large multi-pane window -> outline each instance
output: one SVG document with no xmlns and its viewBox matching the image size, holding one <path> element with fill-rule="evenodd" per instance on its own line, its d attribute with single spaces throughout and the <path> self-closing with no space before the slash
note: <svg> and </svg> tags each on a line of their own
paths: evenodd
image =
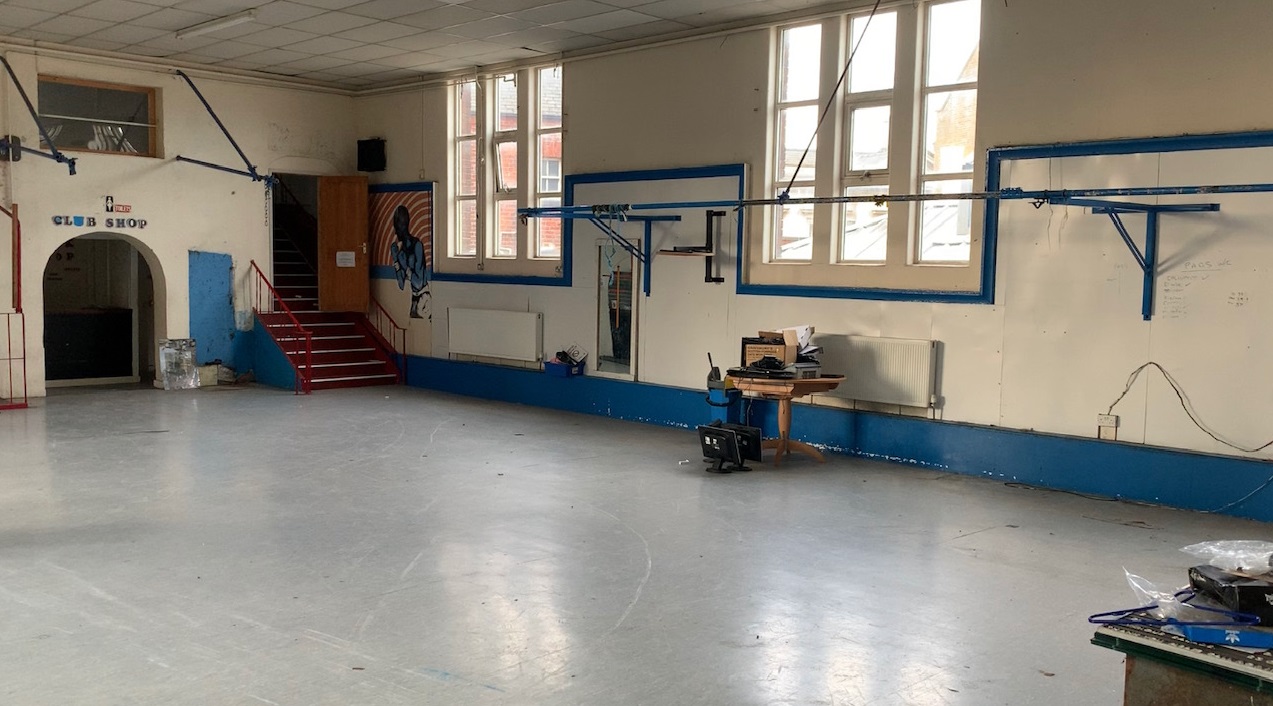
<svg viewBox="0 0 1273 706">
<path fill-rule="evenodd" d="M 562 71 L 560 66 L 540 69 L 538 75 L 538 101 L 536 142 L 537 148 L 537 171 L 536 205 L 540 207 L 559 207 L 562 202 Z M 535 255 L 541 258 L 560 258 L 562 241 L 562 219 L 535 219 Z"/>
<path fill-rule="evenodd" d="M 798 197 L 834 195 L 868 197 L 885 194 L 971 192 L 973 183 L 980 0 L 935 0 L 873 13 L 855 13 L 777 29 L 776 40 L 771 194 Z M 787 205 L 773 208 L 763 246 L 755 238 L 748 251 L 748 282 L 843 287 L 957 290 L 974 286 L 980 281 L 973 265 L 972 207 L 969 201 L 879 202 L 867 200 L 841 204 Z"/>
<path fill-rule="evenodd" d="M 561 204 L 562 117 L 562 75 L 559 67 L 527 69 L 459 82 L 452 87 L 451 173 L 449 189 L 448 250 L 438 264 L 439 273 L 528 276 L 552 276 L 560 271 L 561 246 L 561 220 L 520 219 L 518 208 Z"/>
</svg>

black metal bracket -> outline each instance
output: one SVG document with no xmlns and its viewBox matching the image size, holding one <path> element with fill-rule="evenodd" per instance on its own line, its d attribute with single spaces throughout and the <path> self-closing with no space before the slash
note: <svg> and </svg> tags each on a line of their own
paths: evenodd
<svg viewBox="0 0 1273 706">
<path fill-rule="evenodd" d="M 254 181 L 264 181 L 267 187 L 273 187 L 278 178 L 271 175 L 261 175 L 250 161 L 191 78 L 184 72 L 176 69 L 175 73 L 183 79 L 195 94 L 218 127 L 242 160 L 246 166 L 246 171 L 180 155 L 175 156 L 175 160 L 193 164 L 216 170 L 248 177 Z"/>
<path fill-rule="evenodd" d="M 704 277 L 704 283 L 724 283 L 724 278 L 715 275 L 715 267 L 714 260 L 716 253 L 714 239 L 715 225 L 718 218 L 722 218 L 727 215 L 727 211 L 706 210 L 706 224 L 705 243 L 701 246 L 679 246 L 660 252 L 684 256 L 695 255 L 704 255 L 705 268 Z"/>
<path fill-rule="evenodd" d="M 62 163 L 67 165 L 70 176 L 76 175 L 76 158 L 68 157 L 57 149 L 54 141 L 43 124 L 34 106 L 12 67 L 4 56 L 0 54 L 0 62 L 4 67 L 18 91 L 44 142 L 50 148 L 48 153 L 39 150 L 23 146 L 19 138 L 12 136 L 0 137 L 0 159 L 18 162 L 24 152 Z"/>
</svg>

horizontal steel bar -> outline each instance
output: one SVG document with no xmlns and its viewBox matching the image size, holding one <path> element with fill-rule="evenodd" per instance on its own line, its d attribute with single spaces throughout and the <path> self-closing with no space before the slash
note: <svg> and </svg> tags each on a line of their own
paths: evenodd
<svg viewBox="0 0 1273 706">
<path fill-rule="evenodd" d="M 966 192 L 946 194 L 891 194 L 847 196 L 751 199 L 623 204 L 604 213 L 622 218 L 622 214 L 634 211 L 733 207 L 744 208 L 760 206 L 853 203 L 877 203 L 978 200 L 1022 200 L 1047 202 L 1053 199 L 1070 200 L 1085 197 L 1151 196 L 1273 192 L 1273 182 L 1256 184 L 1076 189 L 1058 190 L 1024 190 L 1017 188 L 1007 188 L 999 191 Z M 520 215 L 550 217 L 571 217 L 576 214 L 586 217 L 595 215 L 591 205 L 542 208 L 526 208 L 517 210 Z M 1186 209 L 1173 207 L 1169 210 L 1212 210 L 1189 204 Z"/>
<path fill-rule="evenodd" d="M 154 124 L 133 122 L 118 120 L 111 120 L 81 117 L 52 114 L 41 114 L 41 118 L 47 118 L 111 125 L 122 125 L 135 127 L 152 128 L 158 127 Z"/>
</svg>

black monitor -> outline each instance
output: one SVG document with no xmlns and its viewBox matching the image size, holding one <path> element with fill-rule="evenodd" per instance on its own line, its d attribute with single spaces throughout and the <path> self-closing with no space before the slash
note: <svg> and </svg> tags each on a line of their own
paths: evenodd
<svg viewBox="0 0 1273 706">
<path fill-rule="evenodd" d="M 751 469 L 743 465 L 744 458 L 741 452 L 738 433 L 733 430 L 711 425 L 701 425 L 697 427 L 703 455 L 706 459 L 715 461 L 714 465 L 708 468 L 709 473 L 729 473 L 735 471 L 747 471 Z"/>
<path fill-rule="evenodd" d="M 762 462 L 762 436 L 760 428 L 739 424 L 723 423 L 720 427 L 735 432 L 737 436 L 737 440 L 741 457 L 745 460 Z"/>
</svg>

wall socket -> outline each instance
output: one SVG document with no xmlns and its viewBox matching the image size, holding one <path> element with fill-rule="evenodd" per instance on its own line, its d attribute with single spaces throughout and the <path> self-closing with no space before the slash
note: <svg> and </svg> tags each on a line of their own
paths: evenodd
<svg viewBox="0 0 1273 706">
<path fill-rule="evenodd" d="M 1109 414 L 1098 414 L 1098 438 L 1104 440 L 1117 440 L 1117 431 L 1119 419 L 1117 415 Z"/>
</svg>

